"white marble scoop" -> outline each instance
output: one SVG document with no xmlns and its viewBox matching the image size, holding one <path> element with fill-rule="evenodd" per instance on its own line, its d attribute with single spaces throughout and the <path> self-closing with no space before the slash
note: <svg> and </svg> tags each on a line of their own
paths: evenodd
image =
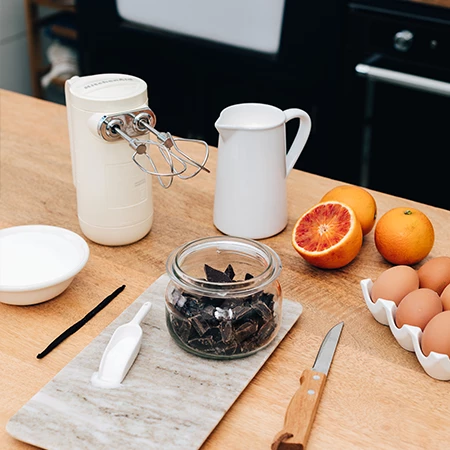
<svg viewBox="0 0 450 450">
<path fill-rule="evenodd" d="M 91 381 L 94 386 L 105 388 L 115 388 L 119 387 L 135 360 L 140 350 L 143 332 L 140 324 L 150 310 L 152 305 L 151 302 L 146 302 L 141 307 L 133 319 L 129 322 L 118 327 L 113 334 L 104 352 L 100 363 L 99 370 L 92 375 Z"/>
</svg>

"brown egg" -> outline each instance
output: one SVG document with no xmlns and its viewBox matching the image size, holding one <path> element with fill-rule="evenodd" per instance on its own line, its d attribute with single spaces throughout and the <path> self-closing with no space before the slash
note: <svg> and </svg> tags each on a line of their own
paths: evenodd
<svg viewBox="0 0 450 450">
<path fill-rule="evenodd" d="M 443 305 L 443 309 L 446 310 L 450 310 L 450 284 L 445 287 L 440 296 Z"/>
<path fill-rule="evenodd" d="M 433 289 L 440 295 L 445 287 L 450 283 L 450 257 L 444 256 L 440 256 L 429 260 L 422 265 L 418 270 L 420 287 Z"/>
<path fill-rule="evenodd" d="M 390 268 L 380 274 L 373 284 L 371 295 L 372 301 L 376 302 L 380 298 L 394 301 L 398 305 L 403 298 L 410 292 L 419 288 L 419 278 L 417 272 L 412 267 L 404 265 L 398 265 Z"/>
<path fill-rule="evenodd" d="M 443 311 L 443 308 L 441 300 L 438 294 L 433 290 L 426 288 L 419 288 L 406 295 L 401 301 L 397 309 L 395 319 L 398 328 L 400 328 L 406 324 L 416 326 L 423 330 L 429 321 L 436 315 Z"/>
<path fill-rule="evenodd" d="M 445 354 L 450 357 L 450 311 L 444 311 L 433 317 L 428 323 L 423 332 L 421 342 L 422 350 L 425 356 L 429 355 L 431 351 L 438 353 Z"/>
</svg>

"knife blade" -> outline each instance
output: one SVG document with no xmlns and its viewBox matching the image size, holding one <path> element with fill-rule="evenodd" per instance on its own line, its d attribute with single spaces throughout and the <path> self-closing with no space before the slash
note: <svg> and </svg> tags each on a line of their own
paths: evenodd
<svg viewBox="0 0 450 450">
<path fill-rule="evenodd" d="M 288 406 L 285 417 L 283 429 L 275 436 L 271 448 L 273 450 L 303 450 L 306 446 L 326 381 L 329 369 L 331 365 L 344 323 L 340 322 L 329 330 L 321 345 L 312 368 L 304 370 L 300 378 L 300 386 L 293 396 Z"/>
</svg>

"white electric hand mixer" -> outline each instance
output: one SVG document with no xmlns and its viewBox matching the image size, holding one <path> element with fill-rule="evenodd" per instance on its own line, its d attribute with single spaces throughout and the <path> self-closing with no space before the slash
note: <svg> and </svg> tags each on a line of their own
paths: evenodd
<svg viewBox="0 0 450 450">
<path fill-rule="evenodd" d="M 202 170 L 209 172 L 205 165 L 209 155 L 208 143 L 199 140 L 175 138 L 168 132 L 160 132 L 155 129 L 156 117 L 153 111 L 148 107 L 147 86 L 144 81 L 134 76 L 119 74 L 101 74 L 82 77 L 75 76 L 66 82 L 65 90 L 68 119 L 73 178 L 77 194 L 77 209 L 80 226 L 84 234 L 93 241 L 105 245 L 126 245 L 141 239 L 150 231 L 153 221 L 152 181 L 146 174 L 155 175 L 162 187 L 168 188 L 176 175 L 182 179 L 192 178 Z M 204 160 L 199 164 L 184 152 L 177 143 L 183 141 L 197 142 L 205 146 Z M 162 160 L 168 167 L 167 171 L 159 171 L 150 153 L 150 148 L 156 148 L 162 156 Z M 149 132 L 156 136 L 156 141 L 149 139 Z"/>
</svg>

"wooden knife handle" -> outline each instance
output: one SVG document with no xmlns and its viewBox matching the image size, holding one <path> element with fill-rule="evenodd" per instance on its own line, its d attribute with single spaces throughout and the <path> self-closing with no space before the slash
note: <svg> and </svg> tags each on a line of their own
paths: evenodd
<svg viewBox="0 0 450 450">
<path fill-rule="evenodd" d="M 303 372 L 300 378 L 300 386 L 293 396 L 288 406 L 285 417 L 283 428 L 275 437 L 271 447 L 272 450 L 303 450 L 306 446 L 315 416 L 325 384 L 327 376 L 323 373 L 307 369 Z"/>
</svg>

